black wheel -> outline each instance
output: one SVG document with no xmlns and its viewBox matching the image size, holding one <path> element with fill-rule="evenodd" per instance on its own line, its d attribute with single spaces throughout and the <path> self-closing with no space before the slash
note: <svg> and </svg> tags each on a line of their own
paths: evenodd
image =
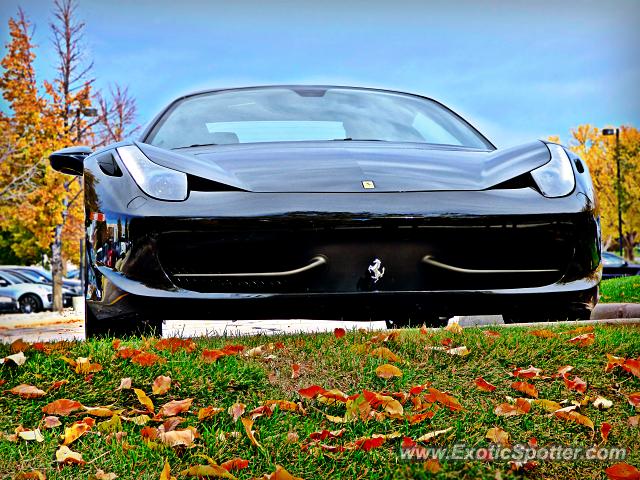
<svg viewBox="0 0 640 480">
<path fill-rule="evenodd" d="M 26 294 L 19 298 L 19 307 L 21 313 L 34 313 L 38 312 L 42 310 L 42 303 L 38 296 L 33 294 Z"/>
<path fill-rule="evenodd" d="M 148 336 L 162 337 L 162 320 L 153 319 L 147 320 L 142 320 L 137 317 L 132 317 L 113 319 L 98 320 L 91 310 L 85 302 L 85 339 L 111 337 Z"/>
</svg>

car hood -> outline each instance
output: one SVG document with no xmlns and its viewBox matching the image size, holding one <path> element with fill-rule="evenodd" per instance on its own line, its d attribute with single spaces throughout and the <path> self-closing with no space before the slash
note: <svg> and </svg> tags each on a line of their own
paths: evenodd
<svg viewBox="0 0 640 480">
<path fill-rule="evenodd" d="M 483 190 L 530 171 L 550 161 L 550 154 L 544 142 L 538 141 L 503 150 L 487 151 L 420 144 L 399 144 L 380 142 L 345 142 L 304 142 L 224 145 L 169 151 L 138 143 L 147 156 L 158 164 L 243 190 L 255 192 L 363 192 L 363 181 L 373 181 L 376 192 L 470 190 Z"/>
</svg>

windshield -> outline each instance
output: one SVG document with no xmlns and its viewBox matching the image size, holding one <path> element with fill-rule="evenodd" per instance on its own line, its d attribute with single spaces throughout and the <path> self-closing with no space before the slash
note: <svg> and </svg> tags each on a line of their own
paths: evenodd
<svg viewBox="0 0 640 480">
<path fill-rule="evenodd" d="M 485 149 L 494 149 L 476 130 L 455 114 L 434 101 L 410 95 L 360 89 L 308 87 L 290 88 L 274 87 L 214 92 L 195 95 L 178 102 L 166 112 L 145 140 L 149 144 L 168 149 L 207 145 L 266 142 L 351 140 L 424 143 Z"/>
</svg>

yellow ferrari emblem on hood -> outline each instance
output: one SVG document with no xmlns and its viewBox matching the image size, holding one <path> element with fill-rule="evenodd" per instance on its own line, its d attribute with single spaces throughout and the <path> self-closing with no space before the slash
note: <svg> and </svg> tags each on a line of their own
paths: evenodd
<svg viewBox="0 0 640 480">
<path fill-rule="evenodd" d="M 364 189 L 375 189 L 375 185 L 373 181 L 367 180 L 361 182 Z"/>
</svg>

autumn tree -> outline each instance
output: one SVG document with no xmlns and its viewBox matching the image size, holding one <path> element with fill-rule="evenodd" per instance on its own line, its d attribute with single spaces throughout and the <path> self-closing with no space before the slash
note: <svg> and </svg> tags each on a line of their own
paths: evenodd
<svg viewBox="0 0 640 480">
<path fill-rule="evenodd" d="M 582 158 L 588 165 L 599 200 L 603 241 L 605 248 L 619 246 L 618 231 L 618 187 L 620 195 L 620 206 L 622 214 L 623 247 L 626 259 L 633 259 L 633 247 L 640 239 L 640 131 L 630 126 L 623 126 L 620 131 L 618 151 L 620 159 L 621 181 L 619 185 L 617 181 L 616 150 L 616 141 L 614 136 L 603 136 L 600 129 L 588 124 L 579 126 L 571 131 L 569 148 Z"/>
</svg>

